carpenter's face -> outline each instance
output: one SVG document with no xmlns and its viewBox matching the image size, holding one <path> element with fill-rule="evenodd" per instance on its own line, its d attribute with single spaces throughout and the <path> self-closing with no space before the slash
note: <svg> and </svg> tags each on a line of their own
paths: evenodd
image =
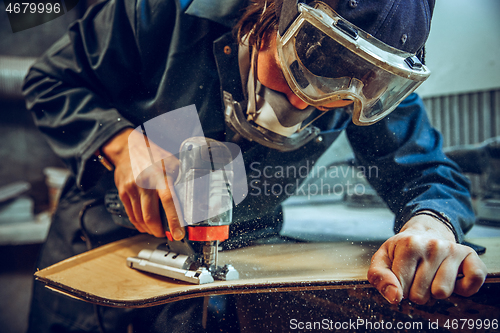
<svg viewBox="0 0 500 333">
<path fill-rule="evenodd" d="M 264 38 L 258 55 L 257 70 L 257 76 L 259 81 L 268 88 L 282 93 L 286 95 L 290 103 L 295 107 L 299 109 L 305 109 L 308 105 L 292 92 L 283 75 L 279 64 L 276 43 L 276 34 L 270 33 Z M 335 108 L 344 107 L 352 103 L 352 101 L 345 101 L 339 100 L 317 108 L 321 110 L 327 110 Z"/>
</svg>

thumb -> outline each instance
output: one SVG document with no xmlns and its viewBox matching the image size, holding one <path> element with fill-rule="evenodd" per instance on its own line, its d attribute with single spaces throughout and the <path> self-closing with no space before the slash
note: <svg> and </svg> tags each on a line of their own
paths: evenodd
<svg viewBox="0 0 500 333">
<path fill-rule="evenodd" d="M 398 304 L 403 298 L 403 289 L 396 275 L 391 271 L 392 261 L 388 254 L 387 247 L 383 245 L 373 256 L 371 262 L 367 275 L 368 280 L 382 295 L 390 304 Z"/>
<path fill-rule="evenodd" d="M 170 232 L 174 240 L 179 240 L 183 239 L 185 235 L 184 223 L 181 206 L 174 189 L 173 183 L 169 177 L 165 177 L 167 185 L 165 189 L 158 190 L 158 195 L 166 215 Z"/>
</svg>

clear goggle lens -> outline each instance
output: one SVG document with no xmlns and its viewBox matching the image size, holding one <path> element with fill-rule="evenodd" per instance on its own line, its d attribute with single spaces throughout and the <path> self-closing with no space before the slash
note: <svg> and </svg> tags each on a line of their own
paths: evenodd
<svg viewBox="0 0 500 333">
<path fill-rule="evenodd" d="M 294 93 L 308 104 L 318 107 L 340 100 L 352 100 L 353 122 L 359 125 L 370 125 L 381 119 L 395 109 L 398 104 L 421 84 L 431 74 L 424 66 L 418 63 L 419 68 L 411 68 L 405 60 L 413 55 L 392 48 L 379 41 L 367 41 L 364 37 L 368 35 L 353 26 L 357 34 L 354 38 L 337 29 L 334 20 L 322 11 L 300 4 L 302 12 L 282 38 L 278 35 L 278 53 L 285 78 Z M 381 45 L 386 50 L 380 50 Z"/>
</svg>

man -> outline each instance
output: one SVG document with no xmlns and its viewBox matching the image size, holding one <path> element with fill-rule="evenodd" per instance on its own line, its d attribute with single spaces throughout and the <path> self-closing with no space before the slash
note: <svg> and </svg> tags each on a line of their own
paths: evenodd
<svg viewBox="0 0 500 333">
<path fill-rule="evenodd" d="M 42 268 L 85 250 L 83 238 L 89 248 L 127 236 L 130 232 L 114 225 L 110 218 L 103 220 L 101 200 L 106 191 L 116 186 L 131 221 L 139 231 L 161 237 L 163 232 L 159 219 L 159 200 L 165 211 L 173 237 L 178 240 L 184 236 L 180 216 L 174 208 L 175 194 L 168 190 L 149 190 L 138 186 L 132 172 L 129 144 L 143 135 L 131 130 L 146 121 L 169 111 L 195 103 L 205 136 L 222 141 L 231 141 L 240 145 L 246 165 L 261 160 L 261 165 L 298 167 L 315 162 L 345 128 L 359 164 L 379 167 L 379 177 L 369 180 L 396 215 L 395 235 L 385 242 L 373 257 L 367 278 L 390 303 L 398 303 L 405 297 L 417 303 L 425 303 L 430 297 L 445 298 L 453 292 L 466 296 L 477 292 L 486 277 L 486 268 L 472 249 L 459 244 L 473 222 L 467 181 L 441 151 L 441 137 L 429 124 L 421 100 L 412 94 L 399 104 L 425 77 L 425 69 L 420 62 L 429 30 L 433 1 L 410 0 L 356 1 L 330 0 L 309 6 L 291 1 L 259 1 L 250 4 L 240 20 L 240 11 L 247 3 L 236 0 L 178 2 L 172 1 L 141 1 L 137 3 L 116 0 L 97 4 L 32 67 L 24 86 L 28 107 L 32 110 L 37 124 L 55 150 L 65 161 L 74 174 L 65 187 L 38 268 Z M 278 235 L 281 224 L 278 206 L 287 196 L 263 196 L 250 192 L 246 200 L 235 208 L 230 238 L 224 246 L 228 248 L 242 246 Z M 198 329 L 200 303 L 189 301 L 140 314 L 125 316 L 122 312 L 99 308 L 95 311 L 102 326 L 116 331 L 130 323 L 153 330 L 194 331 Z M 56 327 L 97 330 L 97 323 L 90 319 L 93 309 L 47 294 L 36 284 L 30 326 L 35 332 Z M 405 66 L 388 59 L 387 65 L 375 65 L 365 62 L 370 52 L 363 55 L 350 51 L 348 45 L 363 46 L 364 42 L 371 51 L 409 62 Z M 177 167 L 175 159 L 167 159 L 168 183 L 173 181 Z M 238 19 L 239 41 L 235 40 L 232 29 Z M 271 180 L 279 184 L 295 182 L 285 177 Z M 113 172 L 109 172 L 95 161 L 100 157 Z M 340 21 L 337 36 L 328 26 Z M 386 70 L 408 72 L 409 79 Z M 396 49 L 418 55 L 419 59 L 405 55 Z M 163 156 L 174 154 L 153 146 Z M 394 48 L 374 42 L 372 36 Z"/>
</svg>

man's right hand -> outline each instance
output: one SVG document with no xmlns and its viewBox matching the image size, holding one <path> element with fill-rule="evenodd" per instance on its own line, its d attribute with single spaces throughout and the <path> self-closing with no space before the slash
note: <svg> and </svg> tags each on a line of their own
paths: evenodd
<svg viewBox="0 0 500 333">
<path fill-rule="evenodd" d="M 115 167 L 114 180 L 129 219 L 140 232 L 152 234 L 157 237 L 165 237 L 161 221 L 159 207 L 160 201 L 166 214 L 171 234 L 175 240 L 180 240 L 185 236 L 185 231 L 180 222 L 183 218 L 180 212 L 176 212 L 175 203 L 179 207 L 178 199 L 172 189 L 179 170 L 179 162 L 175 156 L 149 141 L 149 147 L 155 158 L 161 157 L 163 162 L 152 165 L 149 151 L 144 148 L 144 135 L 128 127 L 117 134 L 101 147 L 102 152 Z M 134 171 L 141 172 L 141 184 L 148 184 L 147 189 L 138 185 L 134 176 Z M 134 150 L 134 163 L 131 163 L 130 150 Z"/>
</svg>

